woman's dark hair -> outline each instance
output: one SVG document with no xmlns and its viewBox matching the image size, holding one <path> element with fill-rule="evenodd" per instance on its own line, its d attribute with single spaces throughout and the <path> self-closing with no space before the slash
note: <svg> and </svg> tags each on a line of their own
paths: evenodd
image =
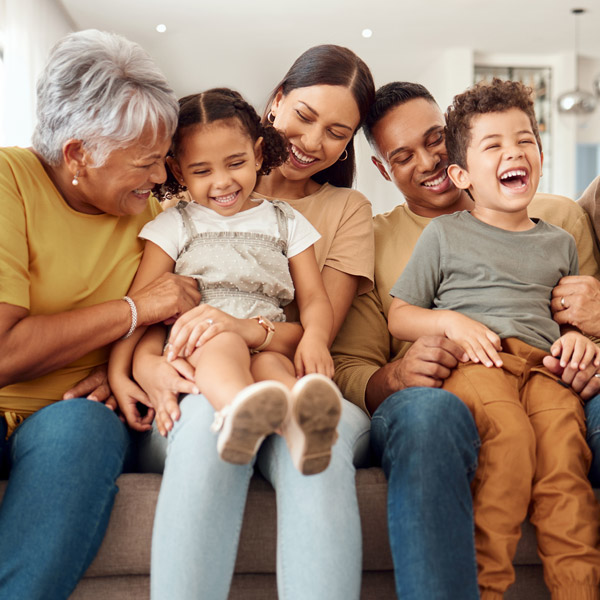
<svg viewBox="0 0 600 600">
<path fill-rule="evenodd" d="M 288 143 L 284 136 L 275 129 L 268 123 L 263 123 L 254 108 L 237 92 L 227 88 L 214 88 L 204 92 L 183 97 L 179 101 L 180 108 L 177 126 L 169 153 L 177 159 L 182 141 L 188 129 L 198 125 L 209 124 L 219 120 L 237 119 L 241 128 L 254 143 L 262 136 L 262 165 L 257 174 L 267 174 L 274 168 L 284 163 L 288 156 Z M 165 197 L 176 195 L 185 189 L 167 167 L 167 180 L 161 187 L 159 195 Z"/>
<path fill-rule="evenodd" d="M 343 86 L 350 90 L 358 106 L 360 121 L 354 135 L 365 119 L 375 95 L 375 88 L 372 75 L 367 65 L 353 52 L 347 48 L 335 45 L 320 45 L 311 48 L 298 57 L 282 80 L 273 91 L 267 103 L 267 108 L 262 118 L 265 123 L 271 105 L 280 90 L 285 96 L 295 89 L 319 85 Z M 355 152 L 352 138 L 345 147 L 348 155 L 346 160 L 337 162 L 312 177 L 317 183 L 329 183 L 342 187 L 351 187 L 355 174 Z"/>
</svg>

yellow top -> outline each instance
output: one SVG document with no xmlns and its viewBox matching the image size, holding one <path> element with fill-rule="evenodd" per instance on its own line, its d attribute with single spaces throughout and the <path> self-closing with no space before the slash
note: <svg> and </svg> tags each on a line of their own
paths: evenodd
<svg viewBox="0 0 600 600">
<path fill-rule="evenodd" d="M 31 151 L 20 148 L 0 148 L 0 302 L 27 308 L 31 315 L 59 313 L 120 298 L 125 295 L 134 276 L 143 250 L 143 242 L 136 237 L 143 225 L 161 211 L 154 198 L 142 215 L 119 217 L 105 214 L 91 215 L 75 211 L 65 201 L 47 175 L 41 163 Z M 69 365 L 39 378 L 10 385 L 0 389 L 0 412 L 9 411 L 26 416 L 62 397 L 63 393 L 83 378 L 95 367 L 108 361 L 109 348 L 104 347 L 87 354 Z M 3 352 L 10 352 L 11 348 L 2 348 Z"/>
<path fill-rule="evenodd" d="M 344 396 L 367 412 L 365 401 L 366 386 L 370 378 L 379 368 L 392 361 L 403 357 L 411 342 L 401 342 L 392 337 L 387 328 L 387 317 L 392 299 L 389 293 L 409 259 L 417 240 L 430 219 L 414 214 L 405 203 L 386 213 L 374 217 L 375 237 L 375 279 L 373 291 L 355 298 L 344 323 L 332 347 L 332 352 L 336 369 L 334 378 Z M 599 258 L 589 217 L 579 205 L 568 198 L 547 194 L 537 194 L 529 207 L 529 215 L 561 227 L 574 236 L 578 252 L 580 274 L 593 276 L 600 280 Z"/>
</svg>

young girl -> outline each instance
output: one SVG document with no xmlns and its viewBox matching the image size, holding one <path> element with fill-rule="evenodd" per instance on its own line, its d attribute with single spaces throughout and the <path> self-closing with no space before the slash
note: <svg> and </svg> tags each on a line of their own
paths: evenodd
<svg viewBox="0 0 600 600">
<path fill-rule="evenodd" d="M 146 239 L 145 253 L 130 291 L 134 291 L 168 271 L 195 277 L 202 295 L 203 316 L 186 335 L 188 342 L 181 354 L 194 367 L 197 386 L 217 411 L 212 430 L 220 430 L 217 449 L 222 459 L 235 464 L 246 464 L 253 458 L 265 436 L 283 429 L 295 466 L 304 474 L 319 473 L 327 467 L 341 410 L 341 395 L 332 381 L 333 365 L 328 349 L 332 320 L 332 309 L 319 272 L 313 246 L 320 236 L 302 215 L 283 202 L 251 198 L 259 174 L 266 174 L 287 158 L 287 142 L 272 126 L 262 124 L 254 109 L 237 93 L 227 89 L 215 89 L 181 99 L 179 120 L 167 166 L 175 177 L 170 186 L 174 192 L 187 188 L 192 201 L 167 210 L 142 230 L 140 237 Z M 114 346 L 109 367 L 110 385 L 128 422 L 135 430 L 145 428 L 135 405 L 139 401 L 151 405 L 130 378 L 132 353 L 143 332 L 142 327 Z M 282 354 L 272 341 L 274 330 L 273 321 L 285 321 L 283 307 L 296 298 L 304 331 L 293 357 Z M 170 418 L 157 413 L 157 425 L 164 435 L 170 428 Z M 176 358 L 167 346 L 170 361 Z"/>
</svg>

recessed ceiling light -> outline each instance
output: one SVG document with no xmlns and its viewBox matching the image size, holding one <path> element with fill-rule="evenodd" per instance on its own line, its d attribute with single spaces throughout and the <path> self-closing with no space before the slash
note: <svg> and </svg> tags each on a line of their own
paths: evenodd
<svg viewBox="0 0 600 600">
<path fill-rule="evenodd" d="M 371 37 L 373 33 L 371 29 L 370 29 L 367 28 L 362 30 L 362 37 L 366 38 L 370 38 Z"/>
<path fill-rule="evenodd" d="M 165 24 L 160 24 L 156 26 L 156 31 L 160 33 L 162 33 L 166 32 L 167 28 Z"/>
</svg>

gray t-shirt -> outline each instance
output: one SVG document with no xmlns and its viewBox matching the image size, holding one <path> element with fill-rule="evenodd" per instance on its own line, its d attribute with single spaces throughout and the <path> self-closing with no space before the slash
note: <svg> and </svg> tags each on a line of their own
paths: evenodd
<svg viewBox="0 0 600 600">
<path fill-rule="evenodd" d="M 410 304 L 426 308 L 451 310 L 459 312 L 485 325 L 502 338 L 515 337 L 535 347 L 548 351 L 551 345 L 560 335 L 559 325 L 552 319 L 550 304 L 552 290 L 562 276 L 578 274 L 578 261 L 575 241 L 571 235 L 560 228 L 539 220 L 531 230 L 516 232 L 503 230 L 479 221 L 466 211 L 434 218 L 420 236 L 409 262 L 390 293 Z"/>
</svg>

